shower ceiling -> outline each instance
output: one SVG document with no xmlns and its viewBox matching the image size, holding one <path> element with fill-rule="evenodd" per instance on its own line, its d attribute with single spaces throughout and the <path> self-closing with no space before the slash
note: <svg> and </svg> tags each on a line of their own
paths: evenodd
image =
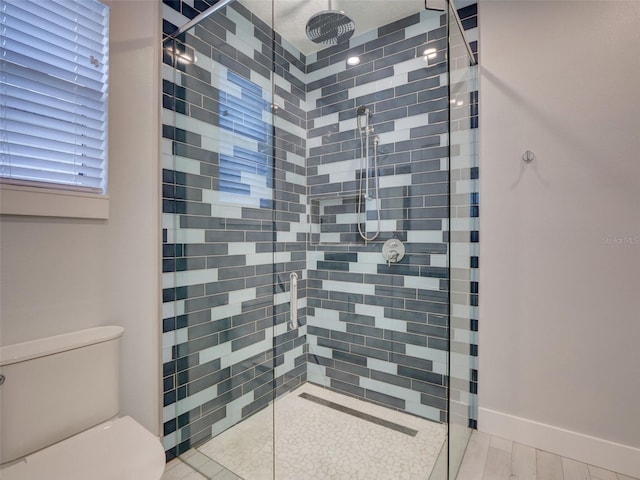
<svg viewBox="0 0 640 480">
<path fill-rule="evenodd" d="M 331 10 L 343 10 L 355 23 L 355 32 L 356 36 L 410 15 L 424 9 L 425 4 L 424 0 L 331 0 Z M 328 10 L 329 0 L 275 0 L 275 30 L 302 52 L 307 55 L 327 47 L 316 44 L 308 39 L 305 32 L 305 27 L 309 18 L 318 12 Z M 265 0 L 240 0 L 242 4 L 264 21 L 270 24 L 272 15 L 271 8 L 272 2 Z M 456 0 L 455 4 L 458 9 L 470 3 L 475 3 L 476 0 Z M 443 6 L 443 0 L 428 0 L 429 5 L 440 8 Z"/>
</svg>

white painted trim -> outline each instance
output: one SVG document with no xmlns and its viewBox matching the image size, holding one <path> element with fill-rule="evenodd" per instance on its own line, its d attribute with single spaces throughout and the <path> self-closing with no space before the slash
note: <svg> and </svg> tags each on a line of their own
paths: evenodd
<svg viewBox="0 0 640 480">
<path fill-rule="evenodd" d="M 76 218 L 100 219 L 105 220 L 109 218 L 109 196 L 79 192 L 3 184 L 0 188 L 0 214 Z"/>
<path fill-rule="evenodd" d="M 531 420 L 484 408 L 479 408 L 478 426 L 480 431 L 492 435 L 504 438 L 592 465 L 634 477 L 640 477 L 640 449 Z"/>
</svg>

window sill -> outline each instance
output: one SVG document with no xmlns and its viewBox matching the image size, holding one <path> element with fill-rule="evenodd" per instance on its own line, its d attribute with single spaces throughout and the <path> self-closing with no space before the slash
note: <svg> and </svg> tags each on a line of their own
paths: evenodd
<svg viewBox="0 0 640 480">
<path fill-rule="evenodd" d="M 0 215 L 14 215 L 98 219 L 109 219 L 109 197 L 105 195 L 51 189 L 9 185 L 0 185 Z"/>
</svg>

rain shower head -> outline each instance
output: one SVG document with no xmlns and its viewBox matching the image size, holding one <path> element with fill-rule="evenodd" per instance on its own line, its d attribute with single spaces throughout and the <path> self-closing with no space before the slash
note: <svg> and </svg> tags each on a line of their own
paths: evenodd
<svg viewBox="0 0 640 480">
<path fill-rule="evenodd" d="M 312 41 L 319 44 L 328 45 L 336 45 L 348 41 L 354 33 L 355 29 L 355 22 L 341 11 L 331 10 L 331 2 L 329 1 L 329 10 L 320 12 L 313 15 L 308 21 L 306 25 L 306 35 Z"/>
</svg>

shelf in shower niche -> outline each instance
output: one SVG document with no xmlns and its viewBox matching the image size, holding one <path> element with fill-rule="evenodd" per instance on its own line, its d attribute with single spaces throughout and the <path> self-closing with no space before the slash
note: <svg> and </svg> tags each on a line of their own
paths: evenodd
<svg viewBox="0 0 640 480">
<path fill-rule="evenodd" d="M 362 201 L 360 208 L 360 214 L 358 214 L 358 204 L 362 197 L 357 194 L 325 197 L 310 197 L 310 205 L 311 245 L 358 245 L 363 243 L 358 233 L 358 219 L 362 220 L 366 213 L 366 201 Z"/>
</svg>

